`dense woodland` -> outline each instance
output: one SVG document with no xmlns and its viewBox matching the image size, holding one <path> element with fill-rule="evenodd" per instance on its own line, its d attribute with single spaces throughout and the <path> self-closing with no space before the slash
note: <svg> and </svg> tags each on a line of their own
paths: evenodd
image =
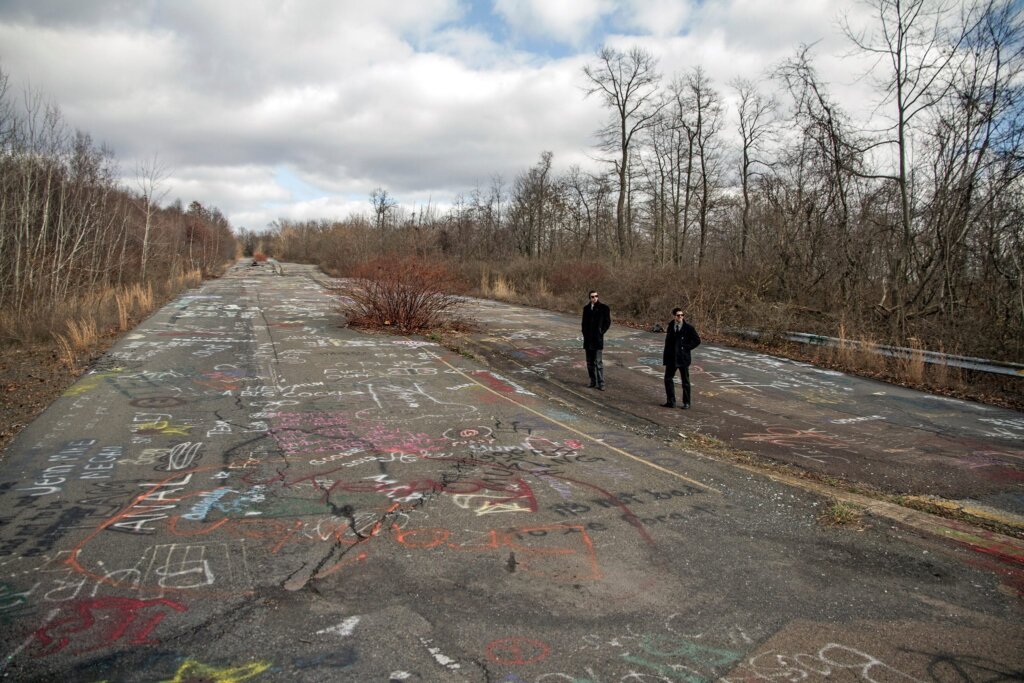
<svg viewBox="0 0 1024 683">
<path fill-rule="evenodd" d="M 747 79 L 714 84 L 700 64 L 677 74 L 660 74 L 656 60 L 642 49 L 600 51 L 580 76 L 610 113 L 595 151 L 605 159 L 607 172 L 595 174 L 573 168 L 557 173 L 552 153 L 540 152 L 537 163 L 512 179 L 496 178 L 461 195 L 450 210 L 402 208 L 386 188 L 373 191 L 366 216 L 305 222 L 279 221 L 269 233 L 240 235 L 251 249 L 258 243 L 281 258 L 320 262 L 341 274 L 375 256 L 414 253 L 446 260 L 472 286 L 488 290 L 497 283 L 539 303 L 575 303 L 588 288 L 598 288 L 620 315 L 657 320 L 674 304 L 686 305 L 715 328 L 793 329 L 1016 360 L 1024 359 L 1024 154 L 1024 37 L 1020 4 L 1008 1 L 871 0 L 876 22 L 866 34 L 845 29 L 853 53 L 873 55 L 874 121 L 859 121 L 844 111 L 816 70 L 813 46 L 797 46 L 791 58 Z"/>
<path fill-rule="evenodd" d="M 136 169 L 133 186 L 124 185 L 112 151 L 96 144 L 87 132 L 69 130 L 58 108 L 40 92 L 12 92 L 7 74 L 0 70 L 0 342 L 30 341 L 64 333 L 67 323 L 79 324 L 83 315 L 90 330 L 105 324 L 101 310 L 87 310 L 109 305 L 115 318 L 120 304 L 122 321 L 130 313 L 142 313 L 137 296 L 129 312 L 116 296 L 142 284 L 150 300 L 177 284 L 213 271 L 235 255 L 236 242 L 226 218 L 216 209 L 192 202 L 186 209 L 179 200 L 162 209 L 158 202 L 165 197 L 160 185 L 166 172 L 155 158 L 147 167 Z"/>
</svg>

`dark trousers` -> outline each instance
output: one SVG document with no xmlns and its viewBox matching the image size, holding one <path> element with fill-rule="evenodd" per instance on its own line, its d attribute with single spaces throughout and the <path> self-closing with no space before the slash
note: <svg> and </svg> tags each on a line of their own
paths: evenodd
<svg viewBox="0 0 1024 683">
<path fill-rule="evenodd" d="M 665 368 L 664 380 L 667 402 L 674 405 L 675 403 L 674 377 L 677 370 L 680 373 L 683 392 L 683 405 L 689 405 L 691 401 L 691 386 L 689 376 L 689 366 L 672 366 L 670 365 Z"/>
<path fill-rule="evenodd" d="M 586 360 L 588 373 L 591 385 L 595 385 L 599 387 L 603 387 L 605 383 L 604 379 L 603 370 L 602 350 L 586 349 Z"/>
</svg>

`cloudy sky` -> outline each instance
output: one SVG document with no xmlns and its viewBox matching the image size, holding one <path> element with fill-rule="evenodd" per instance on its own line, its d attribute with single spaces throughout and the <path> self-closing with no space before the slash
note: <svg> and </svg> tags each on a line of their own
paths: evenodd
<svg viewBox="0 0 1024 683">
<path fill-rule="evenodd" d="M 220 209 L 236 228 L 261 229 L 277 218 L 332 218 L 370 210 L 369 192 L 382 186 L 406 208 L 448 205 L 457 194 L 488 185 L 496 174 L 510 181 L 550 149 L 558 172 L 574 164 L 593 168 L 594 131 L 608 116 L 595 98 L 585 99 L 582 68 L 604 44 L 624 50 L 637 44 L 656 56 L 665 79 L 701 64 L 724 95 L 733 77 L 757 78 L 772 65 L 792 55 L 800 43 L 816 43 L 817 66 L 836 93 L 853 107 L 863 102 L 855 66 L 841 56 L 849 49 L 838 28 L 839 15 L 863 16 L 864 8 L 851 0 L 163 0 L 0 0 L 0 66 L 18 93 L 28 86 L 57 103 L 69 125 L 112 147 L 129 185 L 139 162 L 156 158 L 167 170 L 167 199 L 195 200 Z"/>
</svg>

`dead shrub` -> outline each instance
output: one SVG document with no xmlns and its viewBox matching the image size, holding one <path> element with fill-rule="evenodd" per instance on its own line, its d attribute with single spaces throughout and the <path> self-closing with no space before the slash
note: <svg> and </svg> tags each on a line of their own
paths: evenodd
<svg viewBox="0 0 1024 683">
<path fill-rule="evenodd" d="M 550 270 L 547 264 L 543 261 L 524 259 L 516 259 L 507 264 L 503 269 L 502 276 L 505 281 L 512 300 L 530 305 L 537 305 L 538 284 L 548 277 Z M 541 289 L 547 289 L 542 284 Z"/>
<path fill-rule="evenodd" d="M 586 261 L 567 261 L 552 264 L 549 277 L 551 289 L 555 294 L 567 294 L 582 300 L 590 290 L 596 290 L 600 292 L 606 285 L 609 280 L 609 270 L 604 264 Z"/>
<path fill-rule="evenodd" d="M 254 260 L 261 263 L 268 261 L 268 257 L 264 252 L 257 251 L 253 256 Z"/>
<path fill-rule="evenodd" d="M 746 299 L 739 298 L 733 299 L 737 304 L 741 318 L 748 325 L 760 333 L 759 339 L 764 342 L 771 343 L 784 340 L 786 332 L 794 330 L 792 308 L 784 302 L 775 302 L 764 300 L 755 294 Z"/>
<path fill-rule="evenodd" d="M 455 323 L 454 313 L 460 302 L 457 292 L 461 290 L 461 284 L 444 265 L 413 257 L 400 259 L 378 259 L 359 265 L 353 273 L 354 283 L 342 292 L 351 300 L 342 305 L 342 310 L 352 325 L 374 329 L 387 329 L 403 334 L 417 334 Z"/>
<path fill-rule="evenodd" d="M 719 335 L 724 327 L 723 317 L 725 310 L 722 304 L 723 294 L 722 290 L 706 287 L 701 287 L 691 294 L 687 294 L 679 305 L 685 309 L 689 321 L 698 327 L 701 333 L 710 337 Z"/>
<path fill-rule="evenodd" d="M 643 264 L 634 264 L 623 266 L 613 279 L 606 284 L 603 291 L 599 290 L 602 300 L 612 306 L 613 314 L 623 318 L 646 322 L 667 320 L 673 307 L 679 306 L 685 307 L 687 287 L 680 277 L 678 272 L 672 266 L 651 266 Z M 586 293 L 585 289 L 579 295 L 582 300 Z"/>
</svg>

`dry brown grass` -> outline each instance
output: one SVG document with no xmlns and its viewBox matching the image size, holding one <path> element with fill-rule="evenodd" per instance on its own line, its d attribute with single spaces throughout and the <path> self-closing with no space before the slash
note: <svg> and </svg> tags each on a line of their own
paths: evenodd
<svg viewBox="0 0 1024 683">
<path fill-rule="evenodd" d="M 910 341 L 910 355 L 905 357 L 901 357 L 897 359 L 896 365 L 898 369 L 898 373 L 906 383 L 917 386 L 924 384 L 925 372 L 925 361 L 922 352 L 922 345 L 918 339 L 912 338 Z"/>
<path fill-rule="evenodd" d="M 0 311 L 0 345 L 28 345 L 42 343 L 56 344 L 59 356 L 67 357 L 64 346 L 78 353 L 96 345 L 102 336 L 126 331 L 150 314 L 161 303 L 184 289 L 197 286 L 202 280 L 202 272 L 196 269 L 174 275 L 159 283 L 134 283 L 118 287 L 106 286 L 56 303 L 41 301 L 33 308 L 16 315 Z"/>
<path fill-rule="evenodd" d="M 114 295 L 117 311 L 117 330 L 122 332 L 130 329 L 134 320 L 141 319 L 154 309 L 156 299 L 152 284 L 148 283 L 144 287 L 138 283 L 116 290 Z M 168 282 L 168 291 L 177 291 L 185 286 L 181 275 Z"/>
<path fill-rule="evenodd" d="M 165 294 L 172 295 L 184 289 L 198 286 L 203 281 L 203 274 L 201 270 L 197 269 L 178 274 L 163 284 L 162 288 Z M 149 294 L 151 299 L 153 295 L 152 287 L 150 285 Z"/>
<path fill-rule="evenodd" d="M 77 355 L 72 343 L 64 336 L 60 334 L 55 334 L 54 339 L 57 350 L 57 356 L 59 360 L 64 366 L 73 371 L 77 370 L 78 362 Z"/>
<path fill-rule="evenodd" d="M 505 301 L 513 301 L 517 300 L 519 295 L 513 283 L 503 275 L 499 275 L 494 278 L 493 283 L 488 282 L 484 291 L 484 296 Z"/>
<path fill-rule="evenodd" d="M 87 316 L 82 318 L 68 320 L 66 323 L 67 332 L 65 337 L 75 350 L 85 350 L 96 344 L 100 337 L 97 327 L 97 323 L 95 318 L 91 316 Z"/>
<path fill-rule="evenodd" d="M 118 321 L 117 329 L 122 332 L 127 330 L 129 327 L 131 308 L 131 298 L 122 293 L 117 293 L 116 298 Z"/>
<path fill-rule="evenodd" d="M 878 344 L 873 340 L 863 337 L 855 338 L 848 335 L 845 326 L 841 324 L 838 333 L 839 345 L 834 347 L 826 347 L 821 354 L 823 361 L 831 365 L 846 368 L 857 368 L 863 373 L 875 374 L 884 372 L 887 358 L 878 353 Z"/>
<path fill-rule="evenodd" d="M 152 283 L 147 283 L 145 288 L 137 284 L 133 289 L 132 295 L 137 310 L 147 314 L 155 307 L 155 298 Z M 188 275 L 186 279 L 179 284 L 173 286 L 171 291 L 176 292 L 187 286 L 188 287 L 196 286 L 201 280 L 201 273 L 197 270 L 192 270 Z"/>
</svg>

